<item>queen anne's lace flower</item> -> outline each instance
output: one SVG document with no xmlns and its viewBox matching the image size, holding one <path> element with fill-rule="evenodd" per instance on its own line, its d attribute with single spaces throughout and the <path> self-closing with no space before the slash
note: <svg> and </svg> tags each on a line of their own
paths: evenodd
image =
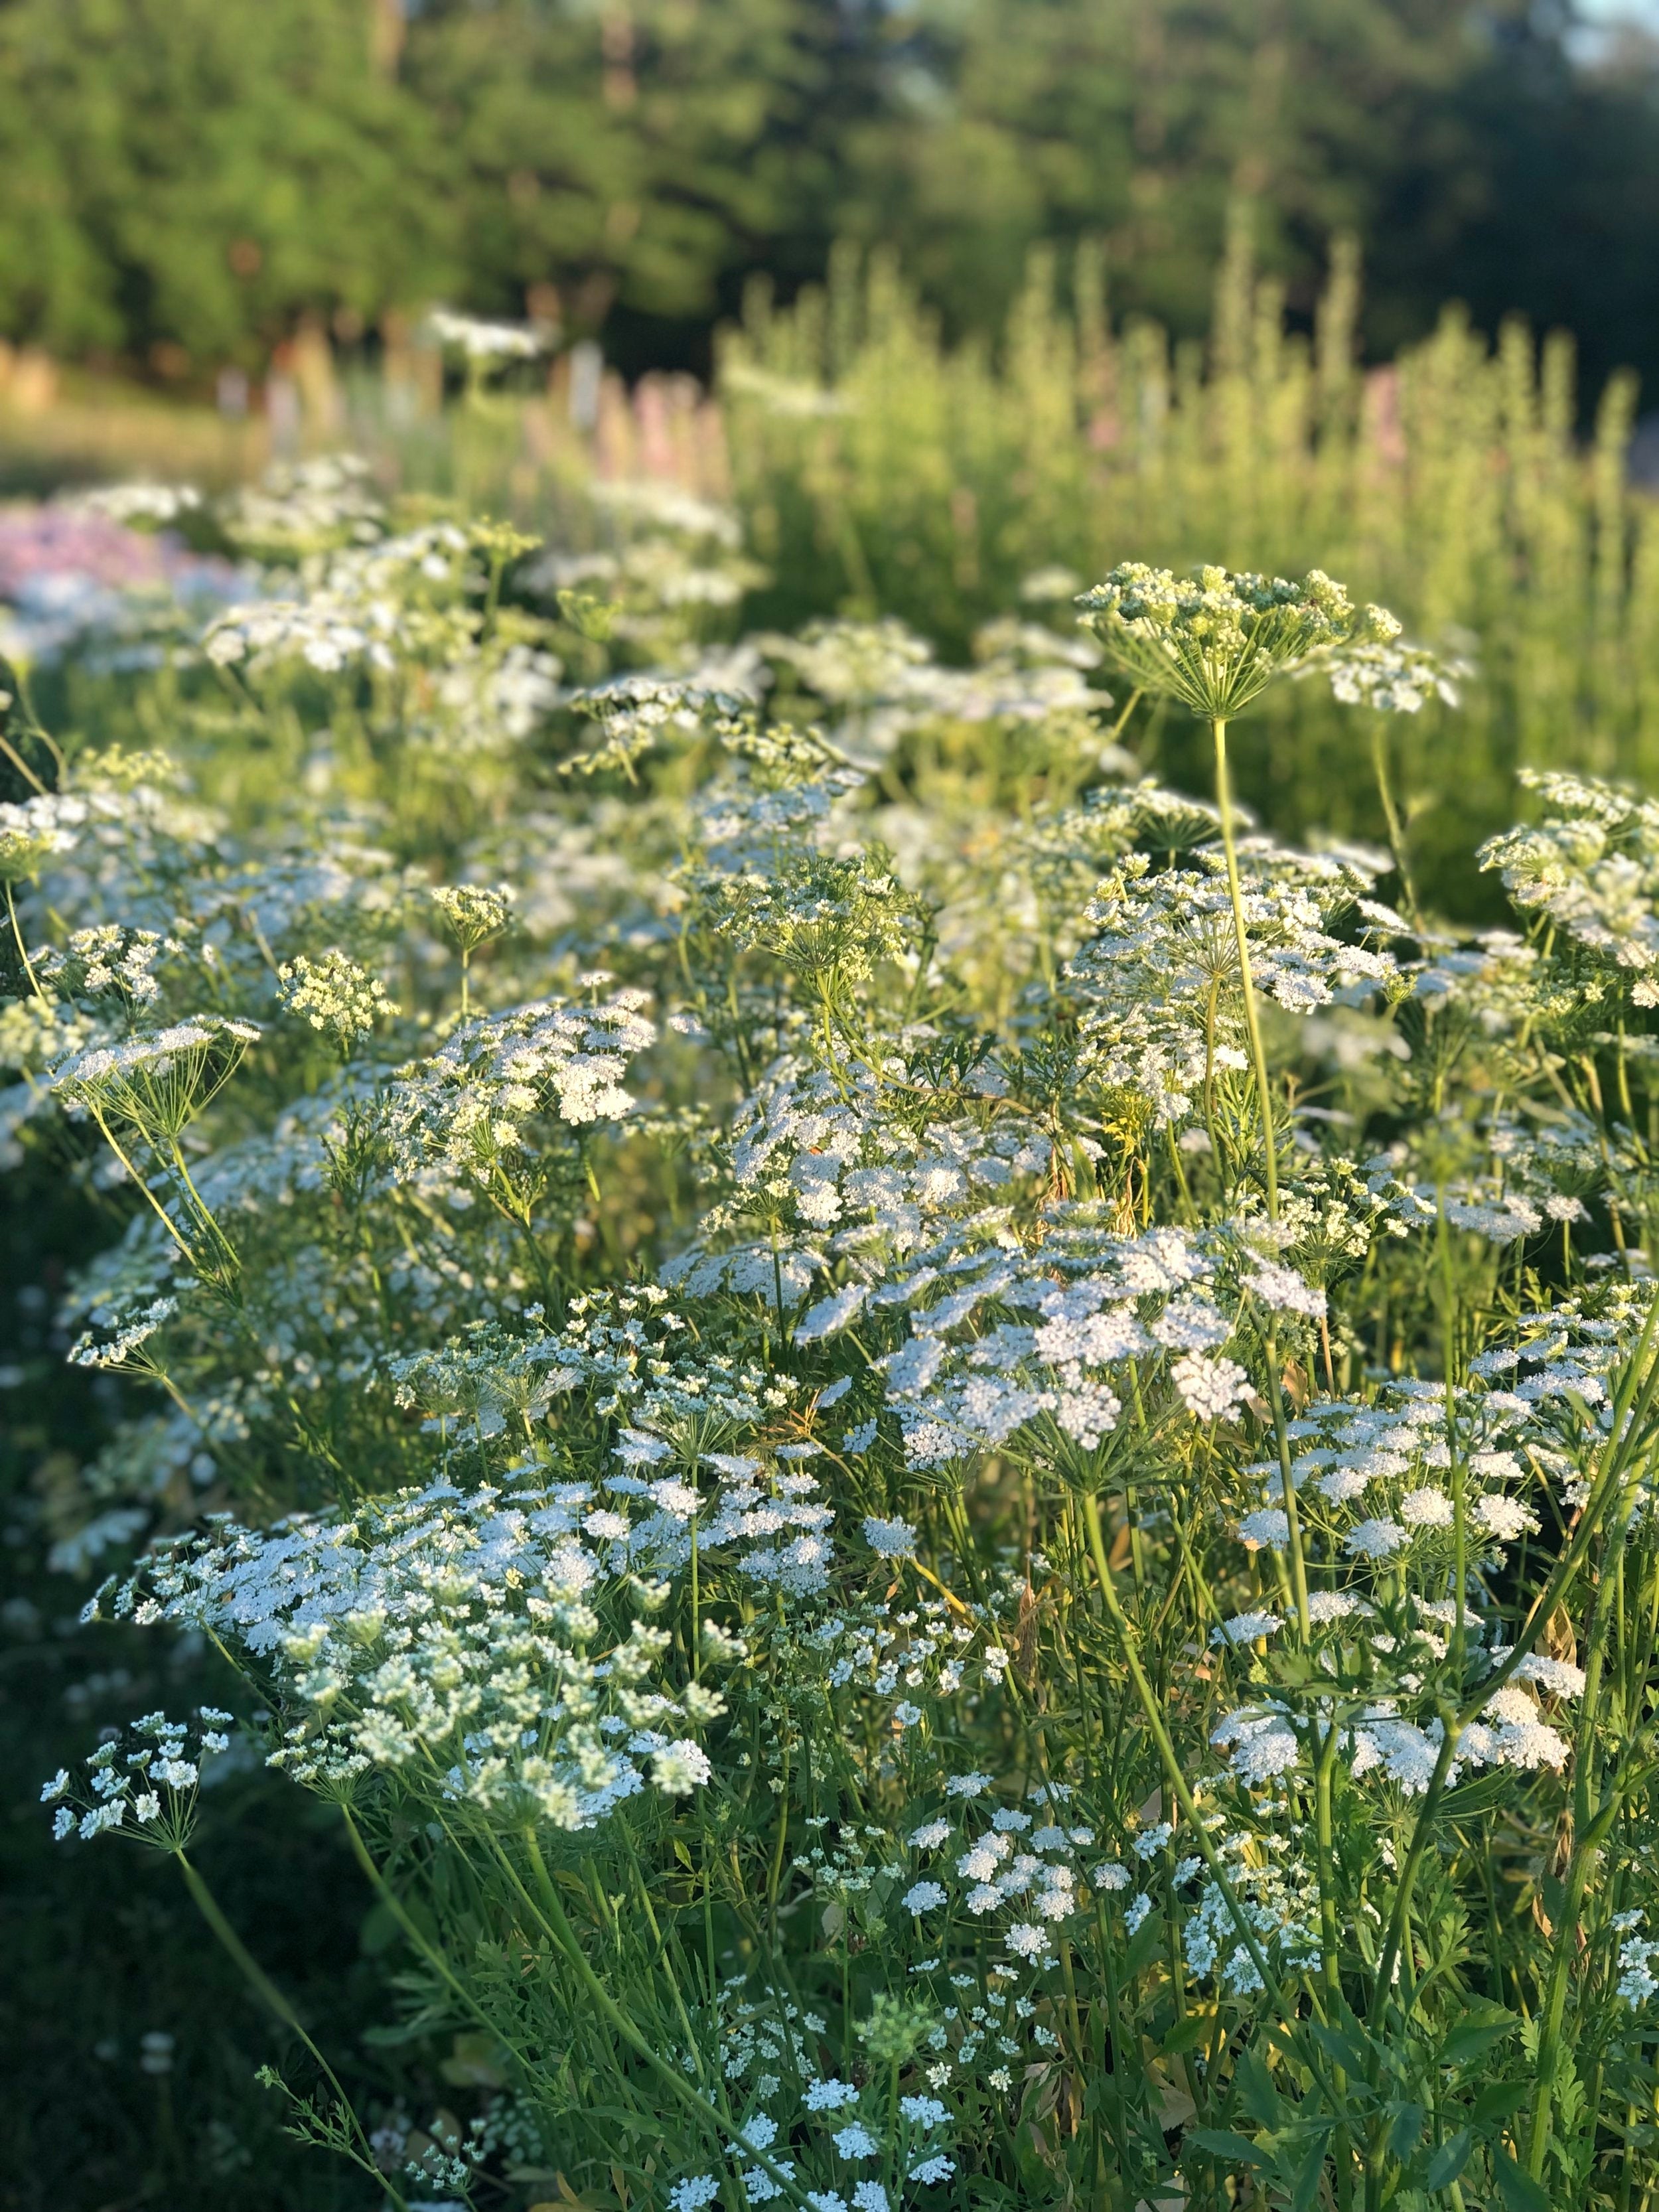
<svg viewBox="0 0 1659 2212">
<path fill-rule="evenodd" d="M 514 915 L 514 894 L 508 885 L 482 886 L 465 885 L 434 887 L 430 895 L 465 955 L 509 927 Z"/>
<path fill-rule="evenodd" d="M 1224 718 L 1238 713 L 1273 681 L 1318 650 L 1369 634 L 1388 639 L 1398 635 L 1399 624 L 1379 609 L 1357 617 L 1342 587 L 1316 569 L 1297 582 L 1206 566 L 1189 580 L 1139 563 L 1125 563 L 1079 599 L 1085 620 L 1100 639 L 1110 659 L 1146 689 L 1175 696 L 1200 715 Z"/>
<path fill-rule="evenodd" d="M 700 1745 L 673 1729 L 700 1710 L 692 1684 L 669 1692 L 652 1686 L 669 1639 L 640 1616 L 607 1638 L 600 1608 L 614 1608 L 630 1585 L 582 1543 L 580 1520 L 588 1494 L 580 1485 L 465 1493 L 442 1480 L 344 1518 L 296 1523 L 267 1536 L 234 1528 L 172 1546 L 116 1602 L 201 1626 L 263 1657 L 280 1681 L 289 1712 L 274 1760 L 309 1786 L 331 1792 L 381 1771 L 457 1809 L 507 1813 L 568 1831 L 593 1826 L 651 1782 L 667 1796 L 688 1796 L 709 1781 L 711 1764 Z"/>
<path fill-rule="evenodd" d="M 398 1012 L 381 981 L 335 947 L 313 960 L 300 954 L 277 969 L 278 996 L 284 1008 L 328 1036 L 337 1046 L 347 1050 L 356 1039 L 371 1034 L 380 1018 Z"/>
<path fill-rule="evenodd" d="M 545 1133 L 559 1126 L 580 1128 L 622 1118 L 633 1111 L 635 1098 L 621 1084 L 630 1058 L 654 1042 L 655 1028 L 640 1013 L 643 994 L 624 991 L 590 1008 L 550 1000 L 462 1023 L 434 1055 L 405 1067 L 386 1094 L 387 1133 L 413 1170 L 440 1167 L 462 1183 L 480 1187 L 515 1213 L 533 1206 L 551 1181 Z"/>
<path fill-rule="evenodd" d="M 885 1558 L 901 1558 L 914 1551 L 917 1530 L 903 1520 L 866 1517 L 862 1525 L 864 1535 L 872 1549 Z"/>
</svg>

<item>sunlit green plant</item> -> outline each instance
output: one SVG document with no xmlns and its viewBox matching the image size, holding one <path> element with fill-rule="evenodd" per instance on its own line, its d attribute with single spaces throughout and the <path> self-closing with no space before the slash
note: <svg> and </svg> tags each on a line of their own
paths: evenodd
<svg viewBox="0 0 1659 2212">
<path fill-rule="evenodd" d="M 204 1747 L 309 1791 L 384 1931 L 396 2095 L 311 2033 L 200 1875 L 216 1774 L 156 1713 L 47 1784 L 66 1852 L 112 1832 L 160 1844 L 264 2006 L 303 2039 L 285 2123 L 409 2200 L 532 2204 L 556 2175 L 585 2203 L 853 2212 L 1158 2203 L 1424 2212 L 1439 2205 L 1635 2207 L 1655 2180 L 1656 1449 L 1659 815 L 1635 793 L 1565 774 L 1534 781 L 1530 818 L 1482 850 L 1513 926 L 1471 937 L 1412 896 L 1402 848 L 1282 845 L 1245 817 L 1229 781 L 1232 718 L 1304 678 L 1364 714 L 1445 702 L 1454 673 L 1330 581 L 1120 568 L 1069 617 L 1000 624 L 972 670 L 940 666 L 911 632 L 856 621 L 709 651 L 709 520 L 662 525 L 660 602 L 502 747 L 483 746 L 476 674 L 508 672 L 494 624 L 542 622 L 580 564 L 426 516 L 404 534 L 347 470 L 261 513 L 273 544 L 313 532 L 317 564 L 249 609 L 231 688 L 193 661 L 106 692 L 111 714 L 167 706 L 196 789 L 65 763 L 7 820 L 29 847 L 7 1018 L 19 1151 L 59 1143 L 118 1231 L 64 1296 L 74 1368 L 119 1406 L 61 1547 L 110 1637 L 182 1629 L 238 1683 Z M 1140 772 L 1157 694 L 1209 727 L 1213 804 Z M 356 532 L 380 610 L 348 650 L 342 605 L 362 580 L 329 531 Z M 434 596 L 469 682 L 447 690 Z"/>
</svg>

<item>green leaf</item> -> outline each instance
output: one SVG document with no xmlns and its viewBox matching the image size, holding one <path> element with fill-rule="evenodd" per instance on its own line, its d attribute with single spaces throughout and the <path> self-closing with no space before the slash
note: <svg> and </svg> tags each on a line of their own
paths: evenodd
<svg viewBox="0 0 1659 2212">
<path fill-rule="evenodd" d="M 1291 2199 L 1291 2212 L 1312 2212 L 1317 2200 L 1324 2170 L 1329 2131 L 1322 2130 L 1316 2132 L 1296 2175 Z"/>
<path fill-rule="evenodd" d="M 1468 2160 L 1473 2146 L 1472 2130 L 1464 2127 L 1439 2145 L 1430 2161 L 1425 2177 L 1425 2186 L 1431 2192 L 1445 2189 L 1460 2174 Z"/>
<path fill-rule="evenodd" d="M 1389 2151 L 1395 2158 L 1402 2161 L 1408 2158 L 1421 2133 L 1425 2115 L 1425 2109 L 1420 2104 L 1408 2102 L 1400 2106 L 1387 2137 Z"/>
<path fill-rule="evenodd" d="M 1182 2152 L 1189 2146 L 1216 2158 L 1256 2166 L 1270 2163 L 1268 2156 L 1247 2137 L 1231 2130 L 1190 2126 L 1183 2132 Z"/>
<path fill-rule="evenodd" d="M 1437 2064 L 1455 2067 L 1466 2065 L 1515 2031 L 1520 2024 L 1517 2015 L 1500 2006 L 1472 2008 L 1444 2038 L 1436 2056 Z"/>
<path fill-rule="evenodd" d="M 1356 2077 L 1364 2077 L 1367 2069 L 1366 2053 L 1359 2043 L 1351 2037 L 1319 2022 L 1310 2021 L 1306 2024 L 1308 2032 L 1322 2051 Z"/>
<path fill-rule="evenodd" d="M 379 1957 L 403 1938 L 403 1929 L 395 1914 L 383 1899 L 376 1899 L 371 1905 L 360 1924 L 358 1946 L 366 1957 Z"/>
<path fill-rule="evenodd" d="M 1508 2212 L 1552 2212 L 1550 2197 L 1541 2185 L 1525 2172 L 1511 2156 L 1500 2149 L 1492 2150 L 1493 2174 Z"/>
<path fill-rule="evenodd" d="M 1438 1823 L 1465 1833 L 1475 1831 L 1479 1819 L 1507 1800 L 1510 1785 L 1501 1772 L 1482 1776 L 1458 1787 L 1454 1797 L 1443 1801 Z"/>
<path fill-rule="evenodd" d="M 1195 2013 L 1188 2014 L 1176 2022 L 1160 2046 L 1162 2055 L 1175 2056 L 1192 2050 L 1206 2039 L 1215 2024 L 1213 2014 Z"/>
<path fill-rule="evenodd" d="M 1033 2201 L 1046 2202 L 1050 2200 L 1055 2179 L 1051 2147 L 1041 2129 L 1030 2120 L 1023 2121 L 1014 2133 L 1015 2157 L 1020 2177 Z"/>
<path fill-rule="evenodd" d="M 1155 1911 L 1147 1917 L 1131 1941 L 1122 1968 L 1123 1979 L 1131 1980 L 1146 1969 L 1161 1952 L 1165 1937 L 1164 1922 L 1161 1915 Z"/>
<path fill-rule="evenodd" d="M 1255 2051 L 1246 2050 L 1240 2057 L 1235 2068 L 1235 2081 L 1244 2111 L 1260 2127 L 1272 2133 L 1285 2125 L 1285 2106 L 1267 2067 Z"/>
<path fill-rule="evenodd" d="M 1507 2119 L 1531 2094 L 1534 2085 L 1529 2081 L 1501 2081 L 1491 2084 L 1478 2093 L 1470 2108 L 1471 2117 L 1477 2124 Z"/>
</svg>

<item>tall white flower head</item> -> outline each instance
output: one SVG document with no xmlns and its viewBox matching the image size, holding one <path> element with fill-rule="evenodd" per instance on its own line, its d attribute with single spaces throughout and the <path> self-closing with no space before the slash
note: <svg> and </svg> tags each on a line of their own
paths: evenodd
<svg viewBox="0 0 1659 2212">
<path fill-rule="evenodd" d="M 426 331 L 439 345 L 457 350 L 471 363 L 502 363 L 509 361 L 533 359 L 549 348 L 549 333 L 535 327 L 472 317 L 440 306 L 432 309 L 427 317 Z"/>
<path fill-rule="evenodd" d="M 224 1086 L 261 1032 L 257 1024 L 204 1013 L 156 1030 L 134 1032 L 117 1044 L 94 1047 L 73 1056 L 53 1071 L 53 1088 L 69 1106 L 86 1108 L 100 1119 L 127 1122 L 153 1143 L 176 1139 Z"/>
<path fill-rule="evenodd" d="M 891 1559 L 906 1557 L 914 1551 L 917 1532 L 914 1526 L 902 1519 L 867 1516 L 862 1523 L 864 1535 L 872 1549 L 883 1557 Z"/>
<path fill-rule="evenodd" d="M 1085 624 L 1099 638 L 1109 659 L 1142 690 L 1178 699 L 1205 719 L 1229 718 L 1243 710 L 1277 678 L 1290 673 L 1320 650 L 1370 635 L 1388 638 L 1399 635 L 1399 623 L 1380 609 L 1354 610 L 1344 588 L 1317 569 L 1294 581 L 1205 565 L 1190 579 L 1133 562 L 1121 565 L 1079 600 Z"/>
<path fill-rule="evenodd" d="M 465 955 L 469 955 L 481 945 L 508 928 L 513 917 L 514 895 L 509 885 L 500 884 L 492 886 L 459 885 L 434 887 L 429 896 Z"/>
<path fill-rule="evenodd" d="M 344 1054 L 361 1038 L 371 1034 L 379 1018 L 396 1015 L 400 1009 L 389 997 L 383 982 L 337 948 L 331 948 L 313 959 L 301 953 L 277 969 L 277 996 L 285 1009 L 325 1035 Z"/>
</svg>

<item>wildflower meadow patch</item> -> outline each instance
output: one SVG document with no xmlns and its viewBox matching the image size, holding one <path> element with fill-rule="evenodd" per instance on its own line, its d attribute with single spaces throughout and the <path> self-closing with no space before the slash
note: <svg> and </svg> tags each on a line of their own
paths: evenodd
<svg viewBox="0 0 1659 2212">
<path fill-rule="evenodd" d="M 689 498 L 612 500 L 581 550 L 452 511 L 389 504 L 363 468 L 335 459 L 213 502 L 130 499 L 109 514 L 209 532 L 217 598 L 135 600 L 3 674 L 6 1170 L 63 1180 L 98 1227 L 59 1273 L 55 1325 L 96 1437 L 53 1507 L 53 1563 L 124 1650 L 168 1650 L 169 1704 L 63 1722 L 38 1812 L 92 1892 L 124 1849 L 153 1853 L 259 2006 L 268 2110 L 366 2205 L 895 2212 L 963 2207 L 1637 2208 L 1659 2184 L 1656 1394 L 1659 1394 L 1659 805 L 1622 786 L 1545 769 L 1522 779 L 1518 826 L 1467 856 L 1510 919 L 1472 935 L 1417 884 L 1393 732 L 1428 701 L 1452 711 L 1471 672 L 1334 580 L 1126 565 L 993 621 L 965 668 L 882 618 L 738 635 L 751 562 L 726 512 Z M 371 2031 L 331 2041 L 203 1869 L 226 1806 L 309 1796 L 338 1882 L 375 1916 Z M 1256 700 L 1299 683 L 1337 702 L 1390 842 L 1283 843 L 1234 796 Z M 1210 773 L 1190 792 L 1143 774 L 1135 746 L 1153 711 L 1189 720 Z"/>
</svg>

